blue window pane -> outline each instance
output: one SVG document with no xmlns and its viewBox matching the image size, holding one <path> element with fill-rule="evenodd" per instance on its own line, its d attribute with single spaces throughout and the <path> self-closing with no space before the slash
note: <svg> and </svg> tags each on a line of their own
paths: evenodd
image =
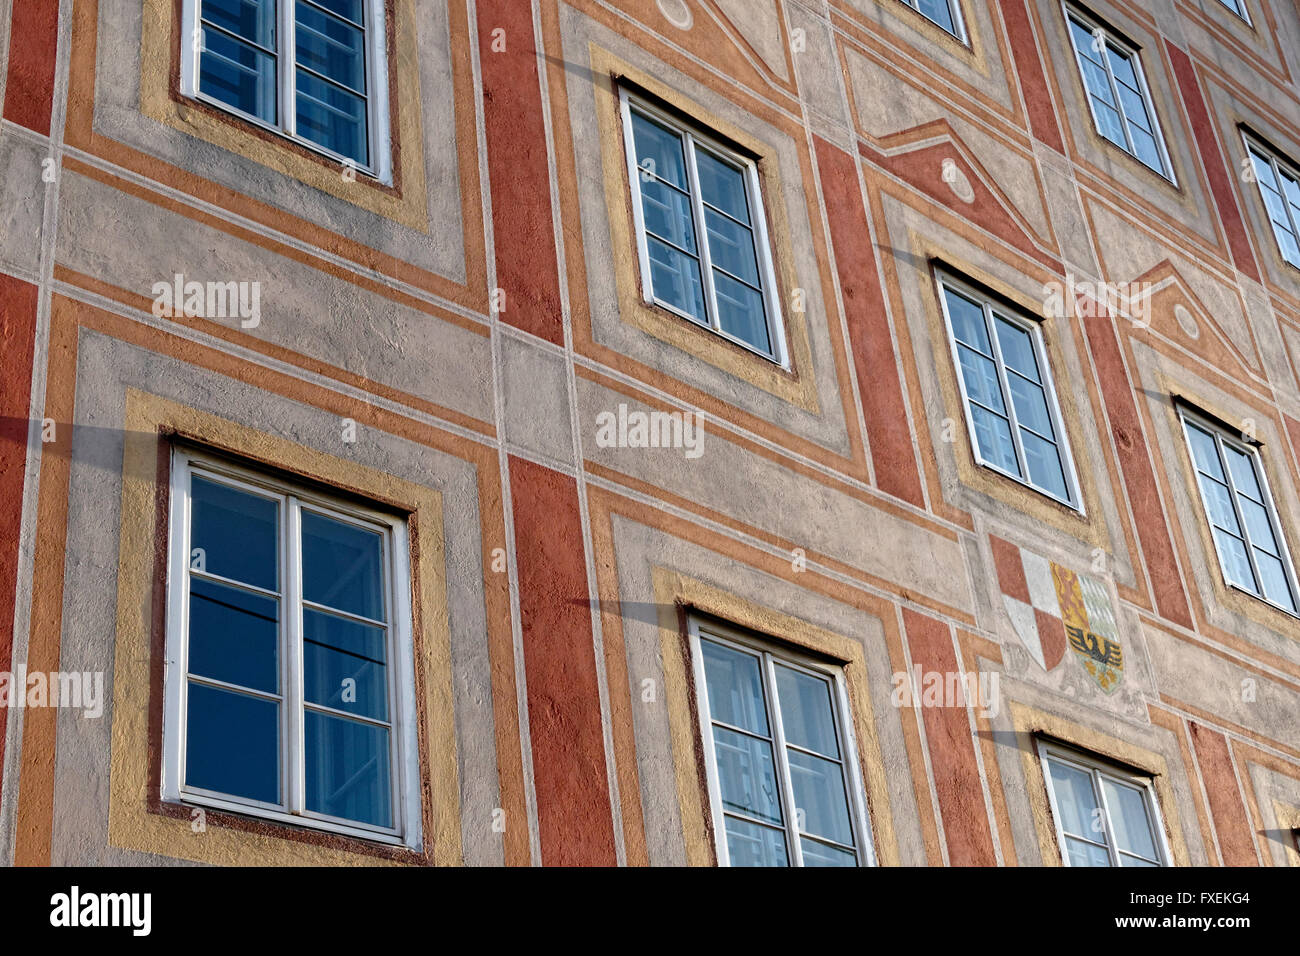
<svg viewBox="0 0 1300 956">
<path fill-rule="evenodd" d="M 193 576 L 190 582 L 188 673 L 274 694 L 279 691 L 278 668 L 278 600 Z"/>
<path fill-rule="evenodd" d="M 1049 759 L 1051 780 L 1061 827 L 1064 832 L 1097 842 L 1105 842 L 1104 828 L 1090 775 L 1074 767 Z"/>
<path fill-rule="evenodd" d="M 716 725 L 713 727 L 714 747 L 722 804 L 726 810 L 742 813 L 755 819 L 781 824 L 783 818 L 771 744 L 767 741 L 725 729 Z"/>
<path fill-rule="evenodd" d="M 204 26 L 202 35 L 203 49 L 200 60 L 199 87 L 200 92 L 273 125 L 277 121 L 276 63 L 272 56 L 241 41 L 234 39 Z"/>
<path fill-rule="evenodd" d="M 735 167 L 718 159 L 706 150 L 697 146 L 695 152 L 697 163 L 697 175 L 703 201 L 746 225 L 750 225 L 750 221 L 743 173 Z"/>
<path fill-rule="evenodd" d="M 385 728 L 307 710 L 304 721 L 306 808 L 314 812 L 386 828 L 393 826 L 390 781 L 389 731 Z"/>
<path fill-rule="evenodd" d="M 1224 450 L 1235 489 L 1240 493 L 1257 502 L 1263 503 L 1263 495 L 1258 483 L 1251 456 L 1231 446 L 1225 445 Z"/>
<path fill-rule="evenodd" d="M 1080 55 L 1098 64 L 1102 63 L 1102 46 L 1095 36 L 1087 27 L 1071 18 L 1070 23 L 1071 36 L 1076 48 Z"/>
<path fill-rule="evenodd" d="M 640 185 L 644 225 L 648 232 L 694 255 L 698 255 L 690 196 L 650 176 L 643 176 Z"/>
<path fill-rule="evenodd" d="M 1022 430 L 1021 435 L 1022 447 L 1024 451 L 1029 480 L 1033 485 L 1063 500 L 1069 498 L 1058 446 Z"/>
<path fill-rule="evenodd" d="M 759 658 L 713 642 L 701 640 L 701 648 L 705 671 L 709 707 L 712 720 L 723 722 L 763 736 L 769 736 Z"/>
<path fill-rule="evenodd" d="M 1113 110 L 1117 108 L 1109 78 L 1104 68 L 1091 60 L 1086 58 L 1082 63 L 1083 78 L 1086 86 L 1092 97 L 1102 105 Z"/>
<path fill-rule="evenodd" d="M 1140 129 L 1132 129 L 1135 155 L 1147 166 L 1159 172 L 1165 172 L 1165 163 L 1155 139 L 1148 133 Z"/>
<path fill-rule="evenodd" d="M 918 0 L 917 6 L 919 11 L 926 17 L 942 27 L 951 34 L 956 34 L 955 24 L 948 0 Z"/>
<path fill-rule="evenodd" d="M 1056 440 L 1044 390 L 1039 386 L 1030 382 L 1013 372 L 1008 372 L 1007 379 L 1012 396 L 1012 402 L 1019 424 L 1030 429 L 1047 439 Z"/>
<path fill-rule="evenodd" d="M 1261 193 L 1271 220 L 1275 227 L 1290 232 L 1291 224 L 1282 194 L 1267 183 L 1261 181 Z"/>
<path fill-rule="evenodd" d="M 717 301 L 719 324 L 723 331 L 747 343 L 761 352 L 770 354 L 771 347 L 762 293 L 727 276 L 715 269 L 713 273 L 714 289 Z"/>
<path fill-rule="evenodd" d="M 750 230 L 706 207 L 704 214 L 708 233 L 709 253 L 713 264 L 755 288 L 761 285 L 755 255 L 754 238 Z"/>
<path fill-rule="evenodd" d="M 276 0 L 202 0 L 200 18 L 220 28 L 272 51 L 276 50 Z"/>
<path fill-rule="evenodd" d="M 1274 192 L 1280 193 L 1271 163 L 1264 157 L 1251 150 L 1251 156 L 1257 180 L 1260 184 L 1270 186 Z"/>
<path fill-rule="evenodd" d="M 787 753 L 795 806 L 802 815 L 800 831 L 848 845 L 855 844 L 840 764 L 787 748 Z"/>
<path fill-rule="evenodd" d="M 1033 342 L 1028 331 L 999 317 L 995 317 L 998 340 L 1003 360 L 1006 366 L 1034 382 L 1041 382 Z"/>
<path fill-rule="evenodd" d="M 1098 130 L 1104 137 L 1127 151 L 1128 147 L 1124 131 L 1124 125 L 1119 113 L 1111 107 L 1093 97 L 1093 103 L 1096 113 Z"/>
<path fill-rule="evenodd" d="M 358 24 L 363 24 L 363 0 L 309 0 L 314 4 Z"/>
<path fill-rule="evenodd" d="M 993 361 L 968 349 L 963 345 L 959 345 L 957 351 L 964 383 L 968 398 L 1000 413 L 1006 413 L 996 367 Z"/>
<path fill-rule="evenodd" d="M 652 236 L 647 236 L 647 247 L 650 263 L 652 293 L 654 297 L 693 317 L 702 324 L 706 321 L 699 263 L 695 258 L 672 247 Z"/>
<path fill-rule="evenodd" d="M 1265 597 L 1294 613 L 1296 606 L 1284 566 L 1278 558 L 1257 549 L 1254 554 L 1261 579 L 1262 589 Z"/>
<path fill-rule="evenodd" d="M 858 862 L 855 854 L 836 847 L 828 846 L 803 837 L 800 842 L 804 866 L 810 867 L 856 867 Z"/>
<path fill-rule="evenodd" d="M 1121 86 L 1121 96 L 1125 87 L 1132 92 L 1140 91 L 1140 85 L 1134 70 L 1132 58 L 1128 55 L 1119 51 L 1113 46 L 1108 45 L 1107 50 L 1110 67 L 1117 81 Z"/>
<path fill-rule="evenodd" d="M 1241 536 L 1241 529 L 1234 510 L 1231 493 L 1226 485 L 1202 475 L 1199 480 L 1205 498 L 1209 519 L 1212 524 L 1229 532 L 1235 536 Z"/>
<path fill-rule="evenodd" d="M 781 665 L 776 665 L 776 686 L 785 738 L 788 743 L 837 760 L 840 754 L 838 744 L 829 682 L 815 676 Z"/>
<path fill-rule="evenodd" d="M 1213 534 L 1227 580 L 1232 584 L 1245 589 L 1255 594 L 1259 593 L 1249 561 L 1244 543 L 1240 538 L 1227 533 L 1219 528 L 1214 528 Z"/>
<path fill-rule="evenodd" d="M 188 688 L 186 731 L 185 782 L 188 786 L 270 803 L 279 803 L 279 704 L 275 702 L 211 687 L 189 681 Z"/>
<path fill-rule="evenodd" d="M 783 832 L 726 816 L 724 824 L 730 865 L 740 867 L 783 867 L 789 865 Z"/>
<path fill-rule="evenodd" d="M 1247 528 L 1248 538 L 1253 546 L 1263 550 L 1272 555 L 1279 555 L 1279 550 L 1273 532 L 1271 521 L 1264 507 L 1238 495 L 1238 503 Z"/>
<path fill-rule="evenodd" d="M 632 124 L 637 166 L 683 190 L 687 189 L 684 155 L 680 136 L 640 113 L 632 112 Z"/>
<path fill-rule="evenodd" d="M 969 299 L 945 287 L 944 293 L 949 317 L 957 340 L 991 358 L 992 353 L 982 307 Z"/>
<path fill-rule="evenodd" d="M 362 94 L 366 92 L 364 43 L 364 32 L 359 28 L 320 11 L 304 3 L 298 3 L 295 7 L 296 26 L 295 41 L 297 64 Z"/>
<path fill-rule="evenodd" d="M 1144 100 L 1139 93 L 1121 84 L 1119 88 L 1121 102 L 1124 113 L 1129 122 L 1132 132 L 1143 131 L 1149 134 L 1153 132 L 1152 126 Z"/>
<path fill-rule="evenodd" d="M 1294 265 L 1300 267 L 1300 242 L 1292 232 L 1275 224 L 1275 235 L 1285 260 Z"/>
<path fill-rule="evenodd" d="M 1289 175 L 1283 174 L 1282 179 L 1283 192 L 1287 200 L 1293 223 L 1300 222 L 1300 184 Z"/>
<path fill-rule="evenodd" d="M 1142 792 L 1136 788 L 1118 783 L 1103 777 L 1102 782 L 1116 848 L 1120 850 L 1150 859 L 1156 859 L 1158 855 Z"/>
<path fill-rule="evenodd" d="M 383 579 L 382 536 L 378 533 L 304 509 L 302 513 L 302 556 L 303 596 L 308 601 L 378 621 L 386 621 Z"/>
<path fill-rule="evenodd" d="M 1008 420 L 972 404 L 971 410 L 979 453 L 984 461 L 991 463 L 1013 475 L 1020 476 L 1021 473 L 1017 461 Z"/>
<path fill-rule="evenodd" d="M 365 100 L 353 93 L 319 79 L 300 69 L 296 71 L 297 93 L 297 132 L 306 139 L 363 165 L 369 162 L 368 153 Z"/>
<path fill-rule="evenodd" d="M 1069 865 L 1075 867 L 1110 867 L 1111 863 L 1109 855 L 1106 849 L 1068 836 L 1065 841 Z"/>
<path fill-rule="evenodd" d="M 1214 478 L 1220 482 L 1227 482 L 1219 460 L 1215 439 L 1205 431 L 1189 423 L 1187 427 L 1187 431 L 1194 461 L 1198 469 Z"/>
<path fill-rule="evenodd" d="M 269 590 L 278 590 L 278 502 L 194 475 L 191 487 L 191 567 Z"/>
<path fill-rule="evenodd" d="M 388 718 L 386 655 L 386 633 L 384 629 L 304 608 L 303 619 L 303 675 L 306 701 L 383 721 Z"/>
</svg>

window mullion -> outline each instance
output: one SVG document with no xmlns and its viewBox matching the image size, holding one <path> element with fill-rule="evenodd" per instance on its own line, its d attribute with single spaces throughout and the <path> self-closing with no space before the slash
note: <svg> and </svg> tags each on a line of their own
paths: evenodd
<svg viewBox="0 0 1300 956">
<path fill-rule="evenodd" d="M 758 274 L 758 281 L 765 313 L 764 318 L 773 357 L 780 361 L 784 360 L 778 331 L 774 326 L 776 316 L 780 314 L 779 289 L 776 274 L 776 262 L 766 228 L 766 217 L 762 208 L 762 200 L 757 168 L 747 163 L 742 169 L 751 228 L 751 237 Z"/>
<path fill-rule="evenodd" d="M 1288 179 L 1300 185 L 1300 180 L 1288 175 L 1282 170 L 1281 165 L 1274 157 L 1270 156 L 1269 160 L 1274 170 L 1275 177 L 1279 188 L 1279 194 L 1285 213 L 1290 224 L 1293 237 L 1300 243 L 1300 226 L 1297 222 L 1290 202 L 1287 196 L 1285 183 Z M 1267 203 L 1265 211 L 1268 217 Z M 1263 193 L 1261 184 L 1261 198 Z"/>
<path fill-rule="evenodd" d="M 1239 502 L 1236 481 L 1229 469 L 1222 436 L 1216 433 L 1214 436 L 1221 467 L 1227 483 L 1231 502 L 1245 548 L 1247 559 L 1254 579 L 1253 584 L 1256 592 L 1259 596 L 1264 597 L 1263 581 L 1254 556 L 1254 545 Z M 1211 533 L 1213 537 L 1213 523 L 1211 519 Z"/>
<path fill-rule="evenodd" d="M 1100 771 L 1093 769 L 1090 774 L 1092 778 L 1096 798 L 1102 811 L 1105 842 L 1113 867 L 1120 867 L 1121 864 L 1110 811 L 1107 801 Z"/>
<path fill-rule="evenodd" d="M 1018 420 L 1016 415 L 1007 377 L 1004 358 L 1001 349 L 991 305 L 985 301 L 983 308 L 986 327 L 992 349 L 1001 392 L 1010 428 L 1013 445 L 1021 478 L 1028 482 L 1029 478 L 1026 456 L 1023 447 Z"/>
<path fill-rule="evenodd" d="M 786 833 L 792 865 L 803 867 L 802 847 L 800 836 L 802 829 L 799 825 L 791 774 L 786 751 L 784 731 L 777 697 L 774 662 L 770 654 L 765 653 L 761 656 L 764 667 L 764 679 L 767 686 L 766 697 L 768 701 L 769 721 L 773 731 L 774 754 L 780 776 L 778 781 L 782 803 L 786 819 Z"/>
<path fill-rule="evenodd" d="M 285 559 L 284 617 L 285 623 L 285 686 L 283 695 L 287 718 L 286 756 L 289 769 L 289 812 L 299 814 L 305 809 L 305 776 L 303 734 L 304 714 L 302 680 L 302 599 L 301 506 L 297 497 L 290 495 L 287 499 L 287 512 L 284 549 Z"/>
<path fill-rule="evenodd" d="M 294 106 L 296 98 L 296 45 L 294 0 L 278 0 L 279 6 L 278 10 L 280 38 L 277 48 L 281 53 L 278 64 L 283 69 L 283 75 L 278 78 L 277 85 L 280 97 L 281 119 L 280 125 L 290 135 L 296 136 L 296 110 Z"/>
<path fill-rule="evenodd" d="M 1116 107 L 1120 115 L 1122 128 L 1130 155 L 1137 157 L 1136 148 L 1131 132 L 1129 119 L 1119 91 L 1119 83 L 1115 77 L 1111 61 L 1111 46 L 1108 36 L 1103 45 L 1102 54 L 1104 58 L 1104 65 Z M 1136 70 L 1133 71 L 1136 77 Z"/>
<path fill-rule="evenodd" d="M 710 327 L 716 330 L 721 330 L 720 316 L 715 293 L 701 190 L 698 181 L 694 139 L 687 131 L 681 131 L 686 150 L 688 184 L 690 189 L 697 244 L 700 251 L 700 262 L 706 309 L 706 320 Z"/>
<path fill-rule="evenodd" d="M 374 73 L 376 65 L 372 45 L 375 38 L 382 35 L 376 29 L 376 24 L 372 17 L 372 5 L 375 0 L 363 0 L 360 18 L 362 22 L 362 75 L 365 88 L 365 108 L 367 164 L 378 172 L 380 165 L 377 142 L 379 118 L 376 112 L 376 91 L 377 81 Z"/>
</svg>

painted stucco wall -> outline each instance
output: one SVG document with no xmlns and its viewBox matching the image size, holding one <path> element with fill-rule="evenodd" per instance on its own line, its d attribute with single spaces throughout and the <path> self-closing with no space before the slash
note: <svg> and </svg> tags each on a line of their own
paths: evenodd
<svg viewBox="0 0 1300 956">
<path fill-rule="evenodd" d="M 709 864 L 715 857 L 681 620 L 692 609 L 845 663 L 876 858 L 887 864 L 1059 864 L 1035 740 L 1048 736 L 1151 776 L 1174 863 L 1294 864 L 1300 812 L 1300 621 L 1223 585 L 1176 415 L 1175 396 L 1255 436 L 1292 554 L 1300 552 L 1300 271 L 1282 261 L 1254 183 L 1242 177 L 1242 125 L 1300 161 L 1300 15 L 1291 2 L 1250 0 L 1251 27 L 1216 0 L 1087 5 L 1139 50 L 1176 176 L 1169 183 L 1096 135 L 1056 0 L 961 0 L 969 41 L 963 45 L 898 0 L 388 0 L 396 183 L 386 187 L 181 97 L 174 87 L 179 26 L 171 0 L 0 0 L 0 364 L 4 377 L 0 457 L 0 669 L 103 671 L 110 694 L 102 718 L 46 709 L 6 710 L 0 798 L 0 860 L 51 864 L 226 863 Z M 430 705 L 425 852 L 412 858 L 226 819 L 199 833 L 152 807 L 147 769 L 157 757 L 150 613 L 167 585 L 151 569 L 166 541 L 155 461 L 174 427 L 229 438 L 261 465 L 315 480 L 357 475 L 355 492 L 402 503 L 442 544 L 415 602 L 444 621 L 428 665 L 446 706 Z M 777 366 L 643 301 L 616 88 L 628 83 L 754 155 L 760 169 L 791 368 Z M 975 463 L 938 299 L 935 266 L 979 284 L 1025 314 L 1042 317 L 1051 283 L 1147 283 L 1146 320 L 1087 314 L 1087 298 L 1041 320 L 1084 508 L 1064 507 Z M 1125 663 L 1119 684 L 1103 690 L 1070 649 L 1045 667 L 1013 620 L 1020 562 L 1090 577 L 1109 601 Z M 155 316 L 152 286 L 175 277 L 259 284 L 261 321 Z M 600 445 L 597 418 L 619 409 L 701 413 L 704 453 Z M 912 671 L 999 675 L 999 706 L 897 706 L 893 676 Z"/>
</svg>

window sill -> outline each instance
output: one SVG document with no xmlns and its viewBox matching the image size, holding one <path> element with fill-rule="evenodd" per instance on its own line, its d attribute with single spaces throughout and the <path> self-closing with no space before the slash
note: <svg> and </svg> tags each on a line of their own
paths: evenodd
<svg viewBox="0 0 1300 956">
<path fill-rule="evenodd" d="M 392 177 L 381 178 L 372 166 L 359 164 L 354 160 L 330 150 L 302 137 L 292 134 L 228 104 L 201 93 L 179 94 L 188 102 L 201 105 L 214 113 L 224 116 L 229 121 L 248 124 L 267 138 L 298 148 L 305 155 L 321 161 L 344 176 L 349 169 L 381 186 L 392 187 Z"/>
<path fill-rule="evenodd" d="M 231 830 L 410 865 L 432 865 L 433 861 L 427 850 L 415 849 L 400 843 L 350 835 L 305 824 L 298 824 L 277 820 L 252 812 L 243 812 L 183 797 L 152 800 L 148 812 L 161 816 L 188 821 L 193 831 L 196 812 L 202 813 L 203 827 L 214 827 Z M 203 830 L 194 830 L 197 835 Z"/>
<path fill-rule="evenodd" d="M 1016 485 L 1057 506 L 1070 515 L 1086 520 L 1087 515 L 1082 505 L 1073 503 L 1048 492 L 1003 469 L 992 463 L 985 461 L 976 453 L 973 460 L 977 466 L 990 472 Z"/>
</svg>

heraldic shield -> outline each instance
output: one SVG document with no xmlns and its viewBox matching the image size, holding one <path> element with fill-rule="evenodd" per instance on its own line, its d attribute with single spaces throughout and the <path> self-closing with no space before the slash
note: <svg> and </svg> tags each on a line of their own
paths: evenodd
<svg viewBox="0 0 1300 956">
<path fill-rule="evenodd" d="M 1110 599 L 1105 583 L 1095 576 L 1079 573 L 994 536 L 991 540 L 1004 606 L 1018 638 L 1041 668 L 1050 672 L 1062 662 L 1068 649 L 1103 693 L 1112 694 L 1124 677 L 1124 656 Z"/>
</svg>

